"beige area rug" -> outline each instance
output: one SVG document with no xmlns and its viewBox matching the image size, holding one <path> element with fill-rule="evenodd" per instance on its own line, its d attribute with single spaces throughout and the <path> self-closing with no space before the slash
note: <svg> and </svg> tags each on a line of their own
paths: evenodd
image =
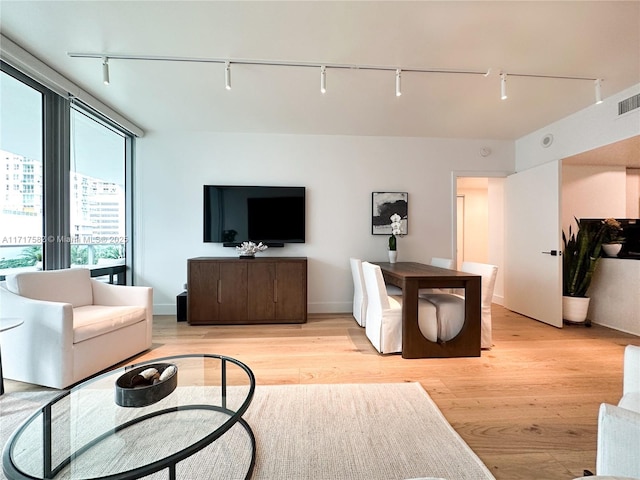
<svg viewBox="0 0 640 480">
<path fill-rule="evenodd" d="M 312 385 L 257 386 L 253 401 L 244 416 L 255 434 L 257 446 L 256 464 L 252 479 L 257 480 L 377 480 L 399 480 L 421 477 L 437 477 L 453 480 L 477 480 L 495 478 L 449 424 L 419 383 L 388 384 Z M 179 465 L 178 478 L 191 480 L 212 479 L 243 479 L 250 460 L 250 445 L 248 437 L 242 427 L 234 426 L 218 441 Z M 16 392 L 0 397 L 0 442 L 3 446 L 13 430 L 39 406 L 52 398 L 52 393 L 34 392 Z M 169 478 L 165 471 L 145 478 L 154 479 Z M 185 429 L 189 428 L 189 421 L 202 423 L 202 417 L 185 421 Z M 152 425 L 147 431 L 162 430 L 162 425 Z M 157 441 L 148 449 L 161 448 Z M 181 433 L 173 430 L 170 434 L 174 438 Z"/>
</svg>

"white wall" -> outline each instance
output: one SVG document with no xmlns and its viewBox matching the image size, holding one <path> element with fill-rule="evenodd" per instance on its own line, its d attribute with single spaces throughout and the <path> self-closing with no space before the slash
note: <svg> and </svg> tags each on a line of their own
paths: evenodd
<svg viewBox="0 0 640 480">
<path fill-rule="evenodd" d="M 574 218 L 626 218 L 626 167 L 611 167 L 568 165 L 562 164 L 562 204 L 561 209 L 562 229 L 568 235 L 570 224 L 573 232 L 578 229 Z"/>
<path fill-rule="evenodd" d="M 460 264 L 464 261 L 468 261 L 484 263 L 488 263 L 488 238 L 489 226 L 488 217 L 489 213 L 488 208 L 488 188 L 458 188 L 457 193 L 464 196 L 464 254 L 462 259 L 458 258 Z"/>
<path fill-rule="evenodd" d="M 504 192 L 505 178 L 488 178 L 488 220 L 489 224 L 488 243 L 489 248 L 488 259 L 488 263 L 493 264 L 498 266 L 498 272 L 494 288 L 493 302 L 504 306 L 504 276 L 505 272 L 504 253 Z"/>
<path fill-rule="evenodd" d="M 263 256 L 306 256 L 309 260 L 308 294 L 309 312 L 347 312 L 351 310 L 353 290 L 347 259 L 352 256 L 374 261 L 386 261 L 387 237 L 371 235 L 371 193 L 375 191 L 409 192 L 409 234 L 398 240 L 399 260 L 429 263 L 431 256 L 452 257 L 453 171 L 510 172 L 514 167 L 514 143 L 506 141 L 369 137 L 229 134 L 172 131 L 168 132 L 151 132 L 137 141 L 135 180 L 135 260 L 136 283 L 154 287 L 154 311 L 158 314 L 175 314 L 175 298 L 186 281 L 187 258 L 199 256 L 236 256 L 234 249 L 202 242 L 202 185 L 209 183 L 284 185 L 307 186 L 307 243 L 267 250 Z M 480 149 L 488 145 L 493 153 L 488 157 L 481 157 Z"/>
<path fill-rule="evenodd" d="M 626 218 L 640 218 L 640 169 L 632 168 L 627 169 L 626 182 L 627 204 L 626 202 Z"/>
<path fill-rule="evenodd" d="M 640 134 L 640 109 L 618 116 L 618 102 L 640 93 L 640 83 L 623 91 L 605 98 L 601 105 L 592 105 L 572 115 L 547 126 L 516 141 L 516 170 L 520 171 L 552 161 L 568 157 Z M 637 177 L 632 169 L 627 176 L 623 167 L 605 167 L 562 165 L 562 202 L 561 209 L 562 229 L 568 233 L 568 225 L 575 231 L 574 217 L 614 217 L 619 218 L 636 217 L 638 207 L 633 207 L 629 201 L 638 191 Z M 540 141 L 547 134 L 553 134 L 553 143 L 547 148 L 542 147 Z"/>
<path fill-rule="evenodd" d="M 516 170 L 521 171 L 550 161 L 557 160 L 640 134 L 640 108 L 618 117 L 618 102 L 634 95 L 640 93 L 640 83 L 632 87 L 614 95 L 605 98 L 602 104 L 590 106 L 570 116 L 560 120 L 521 138 L 516 141 Z M 554 138 L 552 145 L 546 148 L 541 146 L 541 139 L 547 134 L 552 134 Z"/>
</svg>

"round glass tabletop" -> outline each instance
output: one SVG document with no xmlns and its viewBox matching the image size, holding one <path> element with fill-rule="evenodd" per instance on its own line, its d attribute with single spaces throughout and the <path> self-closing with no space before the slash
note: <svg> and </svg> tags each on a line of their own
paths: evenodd
<svg viewBox="0 0 640 480">
<path fill-rule="evenodd" d="M 140 478 L 168 468 L 170 478 L 180 478 L 180 471 L 189 471 L 189 479 L 198 468 L 219 469 L 220 461 L 243 473 L 238 478 L 250 478 L 255 461 L 255 439 L 249 425 L 241 418 L 252 400 L 255 388 L 255 378 L 250 369 L 239 360 L 219 355 L 198 354 L 159 358 L 111 371 L 84 382 L 57 397 L 34 414 L 12 435 L 3 452 L 3 467 L 8 478 L 63 478 L 67 479 Z M 167 394 L 152 398 L 152 403 L 140 407 L 124 406 L 118 398 L 116 383 L 120 377 L 130 377 L 133 369 L 160 363 L 174 365 L 177 369 L 177 383 Z M 207 452 L 188 458 L 206 448 Z M 203 458 L 209 459 L 213 464 L 207 465 Z"/>
</svg>

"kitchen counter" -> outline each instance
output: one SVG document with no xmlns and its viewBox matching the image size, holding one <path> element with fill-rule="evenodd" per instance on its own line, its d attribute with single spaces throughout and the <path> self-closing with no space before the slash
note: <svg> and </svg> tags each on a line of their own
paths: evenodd
<svg viewBox="0 0 640 480">
<path fill-rule="evenodd" d="M 640 336 L 640 262 L 634 259 L 610 258 L 605 257 L 600 260 L 593 278 L 588 294 L 591 299 L 589 306 L 588 317 L 593 323 L 605 326 L 628 333 Z"/>
</svg>

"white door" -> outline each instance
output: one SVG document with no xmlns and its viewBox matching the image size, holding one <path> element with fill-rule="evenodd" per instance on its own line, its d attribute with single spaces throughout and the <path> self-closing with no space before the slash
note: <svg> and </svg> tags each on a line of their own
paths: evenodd
<svg viewBox="0 0 640 480">
<path fill-rule="evenodd" d="M 562 277 L 560 209 L 560 178 L 561 166 L 559 161 L 554 161 L 508 176 L 505 183 L 505 308 L 557 327 L 562 327 Z"/>
</svg>

